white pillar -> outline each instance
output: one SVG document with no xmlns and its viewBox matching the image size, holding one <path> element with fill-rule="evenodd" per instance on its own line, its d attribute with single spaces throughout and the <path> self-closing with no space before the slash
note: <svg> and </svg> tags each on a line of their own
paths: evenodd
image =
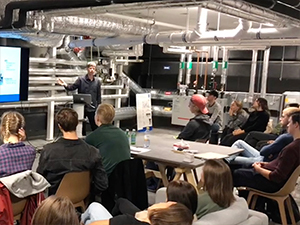
<svg viewBox="0 0 300 225">
<path fill-rule="evenodd" d="M 52 101 L 48 103 L 47 112 L 47 127 L 46 140 L 53 140 L 54 136 L 54 119 L 55 103 L 56 102 Z M 51 50 L 50 48 L 50 58 L 56 59 L 56 48 L 52 48 Z M 50 95 L 52 98 L 55 94 L 55 90 L 51 90 L 53 91 L 50 91 Z M 56 69 L 56 63 L 52 63 L 53 69 Z M 52 76 L 54 78 L 56 77 L 54 73 Z M 55 83 L 53 83 L 52 86 L 55 86 Z"/>
<path fill-rule="evenodd" d="M 263 69 L 262 73 L 261 90 L 261 97 L 265 98 L 266 94 L 267 86 L 267 80 L 269 64 L 270 50 L 272 48 L 269 48 L 264 51 Z"/>
</svg>

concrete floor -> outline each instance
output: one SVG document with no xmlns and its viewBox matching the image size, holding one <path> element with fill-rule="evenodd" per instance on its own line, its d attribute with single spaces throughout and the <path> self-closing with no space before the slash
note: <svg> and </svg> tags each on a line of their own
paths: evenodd
<svg viewBox="0 0 300 225">
<path fill-rule="evenodd" d="M 154 128 L 152 132 L 151 130 L 150 137 L 150 149 L 151 147 L 151 137 L 152 135 L 157 136 L 159 136 L 162 140 L 167 137 L 172 137 L 178 135 L 178 131 L 173 130 L 169 129 L 164 129 Z M 30 140 L 29 144 L 33 145 L 37 150 L 39 152 L 45 144 L 52 142 L 50 140 L 50 142 L 45 140 L 39 139 L 35 139 L 37 140 Z M 292 194 L 300 209 L 300 179 L 298 179 L 298 183 L 296 187 L 294 192 Z M 151 192 L 148 192 L 149 205 L 150 205 L 154 204 L 155 200 L 155 193 Z M 39 153 L 36 155 L 36 159 L 33 165 L 33 169 L 35 172 L 38 165 L 39 159 L 40 154 Z M 197 174 L 199 178 L 201 173 L 202 169 L 203 168 L 197 168 Z M 277 225 L 276 223 L 270 222 L 270 225 Z M 143 135 L 142 133 L 138 133 L 137 135 Z M 300 225 L 300 222 L 296 224 Z"/>
</svg>

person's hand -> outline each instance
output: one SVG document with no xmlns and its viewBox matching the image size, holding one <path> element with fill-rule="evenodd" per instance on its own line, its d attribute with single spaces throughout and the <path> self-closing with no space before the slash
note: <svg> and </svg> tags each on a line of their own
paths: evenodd
<svg viewBox="0 0 300 225">
<path fill-rule="evenodd" d="M 234 113 L 232 109 L 233 108 L 230 108 L 229 113 L 230 116 L 233 116 L 233 112 Z"/>
<path fill-rule="evenodd" d="M 162 209 L 167 208 L 172 205 L 175 204 L 176 204 L 176 202 L 168 201 L 169 202 L 164 202 L 155 204 L 151 206 L 148 208 L 148 212 L 155 209 Z"/>
<path fill-rule="evenodd" d="M 231 133 L 235 136 L 238 135 L 245 133 L 244 132 L 246 131 L 239 129 L 235 130 Z"/>
<path fill-rule="evenodd" d="M 24 129 L 22 128 L 21 127 L 18 131 L 20 141 L 25 141 L 26 139 L 26 133 Z"/>
<path fill-rule="evenodd" d="M 259 172 L 262 167 L 262 163 L 258 162 L 254 163 L 252 164 L 254 165 L 252 165 L 255 171 L 259 173 Z"/>
<path fill-rule="evenodd" d="M 60 78 L 58 78 L 57 81 L 58 84 L 62 86 L 67 86 L 66 82 L 62 79 Z"/>
<path fill-rule="evenodd" d="M 267 144 L 271 144 L 275 142 L 274 140 L 269 140 L 267 143 Z"/>
</svg>

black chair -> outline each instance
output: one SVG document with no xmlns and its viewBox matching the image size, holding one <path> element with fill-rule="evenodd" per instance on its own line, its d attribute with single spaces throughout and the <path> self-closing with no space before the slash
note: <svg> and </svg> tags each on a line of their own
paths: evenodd
<svg viewBox="0 0 300 225">
<path fill-rule="evenodd" d="M 102 193 L 102 203 L 109 212 L 112 212 L 115 202 L 119 198 L 126 198 L 140 209 L 142 210 L 148 208 L 148 199 L 146 181 L 143 163 L 141 159 L 130 159 L 121 162 L 116 166 L 112 173 L 109 177 L 109 185 L 107 190 Z"/>
</svg>

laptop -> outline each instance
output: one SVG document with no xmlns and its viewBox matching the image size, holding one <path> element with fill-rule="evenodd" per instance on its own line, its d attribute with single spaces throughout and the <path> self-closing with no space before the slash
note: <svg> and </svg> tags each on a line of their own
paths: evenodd
<svg viewBox="0 0 300 225">
<path fill-rule="evenodd" d="M 82 104 L 91 105 L 92 101 L 91 99 L 91 95 L 89 94 L 73 94 L 73 101 L 74 105 L 75 103 L 79 104 L 77 103 Z"/>
</svg>

